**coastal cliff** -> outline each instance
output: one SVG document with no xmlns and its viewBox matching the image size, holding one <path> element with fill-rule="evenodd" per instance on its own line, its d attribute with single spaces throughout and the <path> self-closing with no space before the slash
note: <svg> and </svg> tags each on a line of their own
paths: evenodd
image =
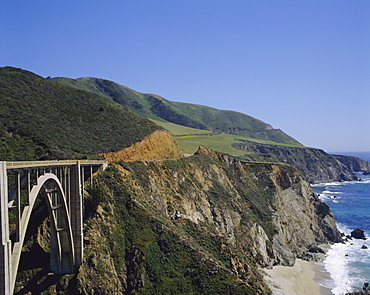
<svg viewBox="0 0 370 295">
<path fill-rule="evenodd" d="M 331 155 L 322 150 L 318 149 L 302 147 L 294 147 L 263 144 L 245 140 L 240 140 L 233 144 L 234 147 L 252 153 L 243 157 L 245 160 L 286 163 L 292 165 L 300 169 L 310 183 L 316 183 L 338 181 L 348 181 L 357 180 L 357 176 L 354 176 L 353 171 L 370 171 L 370 163 L 355 157 Z"/>
<path fill-rule="evenodd" d="M 112 187 L 109 180 L 103 174 L 97 179 L 94 187 L 90 192 L 90 198 L 96 198 L 96 192 L 103 188 L 106 193 L 102 207 L 98 206 L 98 218 L 117 214 L 117 203 L 124 201 L 126 213 L 122 215 L 122 220 L 113 227 L 120 232 L 124 230 L 123 238 L 126 246 L 125 262 L 113 270 L 121 280 L 120 289 L 127 290 L 163 292 L 163 288 L 173 289 L 181 281 L 189 286 L 187 290 L 177 289 L 173 293 L 208 293 L 212 290 L 223 290 L 230 294 L 270 294 L 259 271 L 263 267 L 271 267 L 277 264 L 292 265 L 297 257 L 312 258 L 314 254 L 310 253 L 309 249 L 322 243 L 336 242 L 340 240 L 340 236 L 329 208 L 317 198 L 300 172 L 292 166 L 280 165 L 243 163 L 230 156 L 213 152 L 202 146 L 193 157 L 169 161 L 145 162 L 123 162 L 112 167 L 107 173 L 113 173 L 117 188 Z M 84 263 L 77 277 L 80 281 L 81 293 L 86 294 L 96 290 L 90 281 L 100 281 L 91 265 Z M 107 246 L 114 244 L 110 235 L 98 234 L 99 238 L 105 237 L 105 242 L 100 241 L 99 245 L 105 244 L 110 257 L 115 257 L 118 246 L 112 247 Z M 126 198 L 114 201 L 115 190 L 125 188 Z M 90 258 L 86 256 L 86 263 L 95 257 L 96 261 L 101 260 L 94 253 Z M 129 219 L 125 214 L 132 215 L 131 209 L 136 213 Z M 188 257 L 186 262 L 183 255 Z M 87 276 L 89 280 L 83 280 Z"/>
<path fill-rule="evenodd" d="M 350 171 L 360 172 L 358 171 L 366 172 L 370 172 L 370 162 L 368 162 L 357 157 L 341 155 L 333 155 L 334 157 L 350 169 L 352 170 Z"/>
<path fill-rule="evenodd" d="M 314 254 L 309 252 L 311 248 L 320 244 L 340 241 L 340 236 L 329 208 L 315 195 L 299 170 L 289 165 L 277 164 L 262 164 L 242 162 L 228 155 L 214 152 L 201 146 L 194 156 L 175 160 L 153 161 L 118 162 L 96 176 L 93 185 L 88 188 L 85 196 L 86 218 L 84 227 L 85 245 L 84 261 L 75 275 L 60 278 L 46 289 L 49 294 L 56 294 L 56 289 L 71 294 L 133 294 L 169 294 L 208 294 L 212 293 L 241 294 L 271 294 L 260 272 L 261 268 L 276 265 L 292 265 L 297 257 L 308 259 L 314 258 Z M 22 273 L 23 282 L 29 281 L 27 274 Z"/>
</svg>

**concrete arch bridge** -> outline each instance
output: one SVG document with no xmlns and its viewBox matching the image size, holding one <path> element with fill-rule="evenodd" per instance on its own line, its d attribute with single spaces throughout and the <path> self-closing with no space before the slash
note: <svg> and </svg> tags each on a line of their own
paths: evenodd
<svg viewBox="0 0 370 295">
<path fill-rule="evenodd" d="M 38 197 L 43 196 L 46 202 L 50 219 L 50 270 L 56 274 L 73 273 L 82 262 L 83 254 L 83 199 L 84 181 L 90 179 L 92 184 L 92 175 L 97 171 L 103 170 L 108 166 L 106 161 L 85 160 L 75 161 L 69 160 L 67 161 L 5 162 L 0 162 L 0 224 L 1 234 L 0 257 L 0 294 L 13 294 L 20 257 L 28 226 L 32 223 L 30 219 L 32 211 L 35 207 Z"/>
</svg>

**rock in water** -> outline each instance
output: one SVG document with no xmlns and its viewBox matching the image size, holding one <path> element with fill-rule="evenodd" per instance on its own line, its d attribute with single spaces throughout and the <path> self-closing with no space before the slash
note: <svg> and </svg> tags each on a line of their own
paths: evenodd
<svg viewBox="0 0 370 295">
<path fill-rule="evenodd" d="M 363 230 L 359 228 L 355 229 L 355 230 L 351 232 L 351 237 L 358 239 L 366 239 L 364 234 L 364 230 Z"/>
</svg>

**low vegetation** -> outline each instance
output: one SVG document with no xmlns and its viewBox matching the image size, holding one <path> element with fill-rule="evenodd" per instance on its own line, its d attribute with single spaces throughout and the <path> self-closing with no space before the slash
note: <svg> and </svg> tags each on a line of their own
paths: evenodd
<svg viewBox="0 0 370 295">
<path fill-rule="evenodd" d="M 30 72 L 10 67 L 0 68 L 0 160 L 69 159 L 95 157 L 97 153 L 116 151 L 128 146 L 144 137 L 160 127 L 154 123 L 130 111 L 109 99 L 98 95 L 68 87 L 36 75 Z"/>
</svg>

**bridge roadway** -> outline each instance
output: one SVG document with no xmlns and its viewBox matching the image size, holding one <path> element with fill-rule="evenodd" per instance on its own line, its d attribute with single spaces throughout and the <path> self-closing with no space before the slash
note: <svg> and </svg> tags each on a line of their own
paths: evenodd
<svg viewBox="0 0 370 295">
<path fill-rule="evenodd" d="M 13 162 L 7 161 L 6 163 L 7 169 L 11 170 L 12 169 L 20 169 L 24 168 L 27 169 L 31 168 L 50 167 L 54 167 L 71 166 L 76 165 L 77 160 L 55 160 L 53 161 L 17 161 Z M 78 160 L 78 161 L 82 167 L 91 166 L 100 166 L 108 163 L 106 162 L 108 161 L 98 160 Z"/>
<path fill-rule="evenodd" d="M 60 160 L 55 161 L 9 162 L 0 161 L 0 225 L 1 233 L 0 256 L 0 295 L 13 294 L 20 257 L 28 226 L 32 222 L 31 217 L 32 211 L 36 205 L 37 198 L 43 197 L 47 205 L 50 218 L 50 265 L 51 271 L 57 274 L 73 273 L 82 262 L 83 254 L 83 194 L 85 180 L 89 179 L 92 184 L 93 173 L 103 170 L 107 167 L 107 161 L 91 160 Z"/>
</svg>

